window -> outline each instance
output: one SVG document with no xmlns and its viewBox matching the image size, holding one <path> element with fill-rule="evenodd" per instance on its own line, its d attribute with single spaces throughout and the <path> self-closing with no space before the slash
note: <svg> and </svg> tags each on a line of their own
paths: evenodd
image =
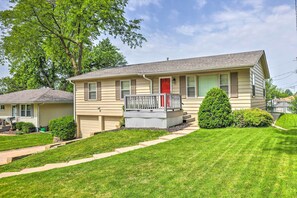
<svg viewBox="0 0 297 198">
<path fill-rule="evenodd" d="M 124 99 L 125 96 L 130 94 L 130 81 L 128 80 L 124 81 L 121 81 L 121 99 Z"/>
<path fill-rule="evenodd" d="M 24 117 L 32 117 L 33 115 L 33 105 L 27 105 L 23 104 L 25 105 L 21 105 L 21 116 Z"/>
<path fill-rule="evenodd" d="M 220 77 L 220 88 L 225 91 L 228 96 L 229 94 L 229 75 L 227 74 L 221 74 Z"/>
<path fill-rule="evenodd" d="M 252 96 L 255 96 L 256 95 L 255 91 L 256 93 L 255 86 L 255 75 L 252 71 Z"/>
<path fill-rule="evenodd" d="M 32 115 L 32 105 L 27 105 L 26 114 L 27 117 L 31 117 Z"/>
<path fill-rule="evenodd" d="M 96 100 L 97 96 L 97 84 L 95 83 L 89 83 L 88 87 L 89 85 L 89 99 L 90 99 Z"/>
<path fill-rule="evenodd" d="M 196 95 L 196 76 L 188 76 L 187 79 L 187 97 L 195 97 Z"/>
<path fill-rule="evenodd" d="M 216 75 L 211 75 L 207 76 L 199 76 L 198 85 L 199 83 L 199 90 L 198 88 L 199 96 L 200 96 L 204 97 L 209 90 L 215 87 L 218 87 L 218 76 Z"/>
<path fill-rule="evenodd" d="M 0 111 L 4 111 L 5 109 L 5 105 L 0 105 Z"/>
<path fill-rule="evenodd" d="M 24 117 L 26 116 L 26 105 L 21 105 L 21 116 Z"/>
</svg>

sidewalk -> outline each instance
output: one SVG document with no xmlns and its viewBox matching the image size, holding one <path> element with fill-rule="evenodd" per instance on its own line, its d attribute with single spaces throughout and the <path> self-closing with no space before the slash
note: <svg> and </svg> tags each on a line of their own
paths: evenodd
<svg viewBox="0 0 297 198">
<path fill-rule="evenodd" d="M 190 126 L 188 127 L 183 129 L 172 133 L 172 134 L 160 137 L 159 139 L 143 142 L 141 142 L 137 145 L 132 146 L 128 147 L 120 148 L 115 149 L 115 151 L 106 153 L 94 154 L 93 157 L 75 160 L 70 161 L 68 162 L 60 163 L 48 164 L 41 167 L 29 168 L 24 169 L 19 172 L 8 172 L 0 173 L 0 178 L 3 178 L 13 176 L 20 175 L 37 172 L 40 172 L 53 169 L 71 166 L 88 162 L 100 159 L 105 158 L 122 153 L 128 152 L 134 150 L 139 149 L 150 146 L 165 142 L 177 138 L 187 135 L 199 129 L 197 126 Z M 38 153 L 38 148 L 36 150 Z M 0 157 L 1 159 L 1 155 L 0 153 Z"/>
</svg>

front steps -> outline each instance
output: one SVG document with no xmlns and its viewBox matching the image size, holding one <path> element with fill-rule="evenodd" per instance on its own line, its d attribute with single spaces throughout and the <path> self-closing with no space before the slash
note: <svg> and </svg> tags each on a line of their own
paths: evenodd
<svg viewBox="0 0 297 198">
<path fill-rule="evenodd" d="M 191 123 L 195 124 L 192 122 L 195 122 L 195 118 L 194 118 L 189 114 L 186 112 L 184 112 L 183 117 L 183 122 L 186 123 Z"/>
</svg>

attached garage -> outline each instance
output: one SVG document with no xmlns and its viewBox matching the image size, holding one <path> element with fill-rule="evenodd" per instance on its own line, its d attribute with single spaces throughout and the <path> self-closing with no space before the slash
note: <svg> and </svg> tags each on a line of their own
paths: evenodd
<svg viewBox="0 0 297 198">
<path fill-rule="evenodd" d="M 91 133 L 99 132 L 105 130 L 111 130 L 119 128 L 119 122 L 121 118 L 122 117 L 104 116 L 92 116 L 80 115 L 82 116 L 78 116 L 79 126 L 78 136 L 81 137 L 86 138 L 84 137 L 89 137 L 93 134 Z"/>
<path fill-rule="evenodd" d="M 85 137 L 89 137 L 92 133 L 101 131 L 101 128 L 99 120 L 99 116 L 79 116 L 79 136 L 84 138 Z"/>
<path fill-rule="evenodd" d="M 112 130 L 118 128 L 119 128 L 119 124 L 121 117 L 104 117 L 104 130 Z"/>
</svg>

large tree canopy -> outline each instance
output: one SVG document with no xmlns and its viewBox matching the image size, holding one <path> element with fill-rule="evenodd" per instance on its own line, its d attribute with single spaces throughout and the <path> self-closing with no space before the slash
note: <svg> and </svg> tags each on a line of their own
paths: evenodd
<svg viewBox="0 0 297 198">
<path fill-rule="evenodd" d="M 78 75 L 93 68 L 98 68 L 102 67 L 97 63 L 102 63 L 101 57 L 92 58 L 84 56 L 94 56 L 95 51 L 101 48 L 92 44 L 96 40 L 101 40 L 105 36 L 119 37 L 124 43 L 133 48 L 140 46 L 145 39 L 139 32 L 141 19 L 127 20 L 125 17 L 125 8 L 127 4 L 127 0 L 80 0 L 73 1 L 69 0 L 11 0 L 15 5 L 12 9 L 0 12 L 0 21 L 4 29 L 3 46 L 5 55 L 15 68 L 12 70 L 17 70 L 24 66 L 26 60 L 29 65 L 32 60 L 39 63 L 39 65 L 47 65 L 47 71 L 42 71 L 43 67 L 39 68 L 39 74 L 42 74 L 47 84 L 51 84 L 49 81 L 60 77 L 54 73 L 58 70 L 59 74 L 69 73 L 68 67 L 72 68 L 73 75 Z M 121 64 L 125 62 L 117 63 L 117 60 L 112 60 L 112 63 Z M 62 66 L 66 68 L 56 68 Z M 108 42 L 104 40 L 105 44 Z M 68 71 L 63 73 L 62 71 Z"/>
</svg>

